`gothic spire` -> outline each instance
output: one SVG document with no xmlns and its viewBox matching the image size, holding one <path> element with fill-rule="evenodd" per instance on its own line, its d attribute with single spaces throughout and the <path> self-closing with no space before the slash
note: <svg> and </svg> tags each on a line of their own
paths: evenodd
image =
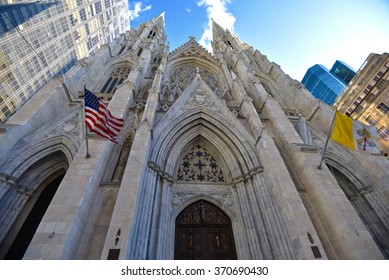
<svg viewBox="0 0 389 280">
<path fill-rule="evenodd" d="M 215 42 L 221 40 L 223 38 L 223 34 L 227 31 L 226 30 L 212 19 L 212 24 L 213 42 Z"/>
</svg>

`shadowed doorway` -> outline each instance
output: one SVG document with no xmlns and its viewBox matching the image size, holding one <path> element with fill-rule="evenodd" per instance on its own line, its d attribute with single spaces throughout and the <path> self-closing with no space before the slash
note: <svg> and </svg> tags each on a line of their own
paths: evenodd
<svg viewBox="0 0 389 280">
<path fill-rule="evenodd" d="M 199 260 L 218 260 L 237 259 L 232 230 L 231 221 L 227 214 L 215 205 L 204 200 L 200 200 L 186 207 L 176 218 L 175 243 L 175 260 L 188 260 L 192 259 Z"/>
<path fill-rule="evenodd" d="M 22 259 L 42 219 L 46 211 L 64 176 L 64 174 L 59 176 L 50 182 L 42 191 L 23 224 L 15 238 L 4 259 L 13 260 L 18 260 Z"/>
</svg>

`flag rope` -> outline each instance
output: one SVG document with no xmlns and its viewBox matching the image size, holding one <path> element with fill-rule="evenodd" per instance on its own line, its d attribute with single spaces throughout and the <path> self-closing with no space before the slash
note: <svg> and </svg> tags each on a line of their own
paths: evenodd
<svg viewBox="0 0 389 280">
<path fill-rule="evenodd" d="M 86 153 L 85 158 L 89 158 L 90 156 L 89 152 L 88 137 L 88 130 L 87 126 L 85 122 L 86 118 L 86 114 L 85 109 L 86 109 L 85 102 L 85 97 L 84 99 L 84 112 L 83 116 L 84 120 L 83 119 L 83 124 L 85 127 L 85 132 L 86 148 Z M 84 93 L 86 89 L 86 79 L 84 75 L 83 79 L 83 83 Z"/>
</svg>

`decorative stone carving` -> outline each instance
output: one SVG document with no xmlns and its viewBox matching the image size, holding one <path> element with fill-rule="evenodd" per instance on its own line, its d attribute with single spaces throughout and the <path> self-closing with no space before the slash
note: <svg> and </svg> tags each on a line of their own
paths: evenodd
<svg viewBox="0 0 389 280">
<path fill-rule="evenodd" d="M 231 107 L 230 110 L 237 118 L 240 118 L 244 116 L 242 114 L 240 108 L 236 107 Z"/>
<path fill-rule="evenodd" d="M 176 193 L 173 195 L 172 202 L 173 206 L 177 206 L 181 204 L 182 204 L 182 202 L 186 200 L 192 196 L 194 195 L 192 194 L 186 194 L 180 193 Z"/>
<path fill-rule="evenodd" d="M 186 208 L 180 213 L 176 219 L 176 224 L 178 225 L 183 224 L 188 225 L 192 224 L 193 225 L 209 224 L 216 225 L 230 225 L 230 220 L 228 216 L 218 208 L 210 203 L 203 200 L 191 205 Z"/>
<path fill-rule="evenodd" d="M 82 59 L 80 59 L 77 63 L 77 64 L 83 67 L 89 68 L 89 67 L 92 63 L 92 61 L 90 57 L 86 57 Z"/>
<path fill-rule="evenodd" d="M 68 120 L 61 124 L 62 125 L 57 126 L 45 134 L 46 137 L 54 136 L 62 134 L 66 134 L 67 135 L 71 134 L 77 137 L 79 136 L 79 129 L 78 129 L 80 124 L 79 119 L 80 119 L 80 115 L 78 112 L 74 117 Z"/>
<path fill-rule="evenodd" d="M 188 181 L 211 182 L 224 182 L 224 177 L 223 173 L 215 159 L 208 151 L 208 150 L 200 145 L 196 145 L 186 154 L 182 160 L 178 171 L 177 178 L 178 181 Z"/>
<path fill-rule="evenodd" d="M 324 146 L 324 142 L 318 137 L 313 137 L 312 140 L 314 145 L 319 146 L 317 147 L 322 147 Z"/>
<path fill-rule="evenodd" d="M 137 100 L 136 102 L 135 100 L 135 104 L 134 108 L 137 110 L 140 110 L 145 108 L 146 102 L 143 100 Z"/>
<path fill-rule="evenodd" d="M 193 197 L 198 195 L 200 193 L 206 193 L 208 197 L 210 197 L 217 201 L 220 201 L 221 204 L 230 208 L 231 210 L 233 205 L 234 205 L 232 196 L 230 192 L 216 192 L 212 193 L 212 187 L 207 186 L 203 186 L 200 192 L 197 188 L 195 192 L 191 187 L 190 192 L 177 192 L 173 194 L 172 199 L 172 203 L 173 207 L 181 205 L 186 201 L 187 201 Z"/>
<path fill-rule="evenodd" d="M 193 94 L 191 98 L 188 99 L 181 109 L 181 112 L 187 110 L 197 107 L 204 107 L 216 113 L 221 113 L 220 109 L 216 106 L 215 102 L 207 97 L 201 90 L 202 89 L 197 89 L 195 93 Z"/>
<path fill-rule="evenodd" d="M 211 72 L 196 65 L 190 64 L 192 65 L 186 65 L 175 68 L 172 73 L 170 78 L 170 82 L 171 88 L 177 87 L 183 92 L 191 83 L 198 73 L 204 81 L 210 88 L 213 91 L 218 90 L 220 91 L 219 83 L 217 78 Z"/>
<path fill-rule="evenodd" d="M 197 48 L 193 47 L 190 48 L 180 53 L 179 56 L 185 57 L 188 56 L 196 57 L 200 57 L 204 59 L 209 60 L 209 57 L 204 52 Z"/>
<path fill-rule="evenodd" d="M 158 106 L 157 110 L 160 111 L 167 112 L 169 109 L 171 105 L 167 103 L 162 103 L 161 101 L 158 105 Z"/>
</svg>

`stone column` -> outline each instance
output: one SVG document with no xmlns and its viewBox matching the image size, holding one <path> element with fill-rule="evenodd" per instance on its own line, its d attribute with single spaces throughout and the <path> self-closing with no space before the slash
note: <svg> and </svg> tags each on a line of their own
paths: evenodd
<svg viewBox="0 0 389 280">
<path fill-rule="evenodd" d="M 131 224 L 131 227 L 129 233 L 129 238 L 128 245 L 126 249 L 126 258 L 133 259 L 140 259 L 144 260 L 147 259 L 147 254 L 151 232 L 152 219 L 153 215 L 154 203 L 156 197 L 156 191 L 158 187 L 158 178 L 156 172 L 148 170 L 144 178 L 142 183 L 140 186 L 140 192 L 137 201 L 136 207 Z"/>
<path fill-rule="evenodd" d="M 170 256 L 174 246 L 171 245 L 173 237 L 170 233 L 172 228 L 174 228 L 175 224 L 171 216 L 172 207 L 171 202 L 172 196 L 171 187 L 171 183 L 165 178 L 163 179 L 162 190 L 161 212 L 160 217 L 158 238 L 157 251 L 156 259 L 171 259 L 175 256 Z"/>
<path fill-rule="evenodd" d="M 260 241 L 260 248 L 263 259 L 274 259 L 274 254 L 270 245 L 268 236 L 271 236 L 270 239 L 274 237 L 274 232 L 269 232 L 269 228 L 266 224 L 266 219 L 267 219 L 265 210 L 267 205 L 260 199 L 263 193 L 259 193 L 259 189 L 258 182 L 252 178 L 248 178 L 245 184 L 247 190 L 247 194 L 250 201 L 251 206 L 252 216 L 255 217 L 256 230 Z"/>
<path fill-rule="evenodd" d="M 243 179 L 235 183 L 236 187 L 235 185 L 238 200 L 238 204 L 242 212 L 243 220 L 243 224 L 246 232 L 247 240 L 247 246 L 250 253 L 250 259 L 265 259 L 260 249 L 260 242 L 258 234 L 256 228 L 254 216 L 251 209 L 251 205 L 248 198 L 244 181 Z"/>
<path fill-rule="evenodd" d="M 321 252 L 323 259 L 327 258 L 325 254 L 315 229 L 306 210 L 293 181 L 285 165 L 285 163 L 272 139 L 264 132 L 261 138 L 257 145 L 257 149 L 264 164 L 264 172 L 260 175 L 254 177 L 260 187 L 259 192 L 263 198 L 264 202 L 269 201 L 276 201 L 277 208 L 269 211 L 275 211 L 278 222 L 278 229 L 285 235 L 289 235 L 283 237 L 285 241 L 289 239 L 289 244 L 285 244 L 280 245 L 284 253 L 278 257 L 283 258 L 310 259 L 314 258 L 313 254 L 309 245 L 310 243 L 307 237 L 307 230 L 312 235 Z M 268 223 L 272 223 L 271 219 Z"/>
<path fill-rule="evenodd" d="M 149 144 L 151 140 L 151 131 L 149 125 L 145 120 L 138 125 L 129 156 L 126 165 L 114 210 L 108 232 L 102 255 L 102 259 L 107 259 L 109 254 L 110 249 L 120 249 L 119 259 L 129 258 L 126 252 L 128 244 L 128 238 L 131 224 L 132 224 L 137 203 L 141 196 L 141 187 L 145 179 L 142 177 L 147 175 L 147 155 Z M 121 240 L 119 246 L 114 246 L 114 242 L 116 231 L 120 228 L 121 230 Z"/>
</svg>

